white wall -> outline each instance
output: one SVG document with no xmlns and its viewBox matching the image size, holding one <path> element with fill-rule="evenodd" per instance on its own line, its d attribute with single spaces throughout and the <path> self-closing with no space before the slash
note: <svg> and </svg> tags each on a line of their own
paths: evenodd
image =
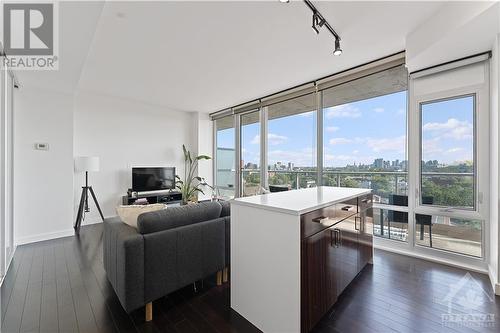
<svg viewBox="0 0 500 333">
<path fill-rule="evenodd" d="M 499 4 L 494 2 L 480 1 L 468 1 L 464 2 L 446 2 L 442 8 L 408 35 L 405 42 L 406 56 L 406 62 L 410 72 L 424 68 L 491 50 L 492 41 L 498 30 L 498 12 Z"/>
<path fill-rule="evenodd" d="M 170 111 L 164 108 L 128 100 L 89 94 L 79 94 L 75 99 L 74 130 L 74 156 L 99 156 L 101 164 L 100 172 L 89 174 L 89 182 L 94 188 L 105 217 L 115 215 L 115 207 L 121 203 L 121 198 L 131 186 L 131 166 L 175 166 L 179 175 L 183 167 L 182 143 L 189 149 L 196 151 L 197 145 L 196 113 Z M 84 183 L 84 174 L 75 174 L 73 209 L 75 216 L 78 207 L 81 187 Z M 90 200 L 91 213 L 87 217 L 83 224 L 100 222 L 100 216 Z"/>
<path fill-rule="evenodd" d="M 73 202 L 73 96 L 22 87 L 15 93 L 14 142 L 14 198 L 15 242 L 19 244 L 70 235 L 72 234 Z M 34 150 L 34 143 L 49 143 L 49 151 Z"/>
<path fill-rule="evenodd" d="M 197 151 L 198 155 L 207 155 L 214 159 L 213 146 L 213 123 L 211 120 L 209 115 L 204 113 L 197 113 L 196 116 L 197 138 Z M 204 161 L 199 164 L 198 171 L 198 175 L 206 180 L 207 184 L 213 185 L 213 159 L 208 161 Z M 208 189 L 204 189 L 205 195 L 200 194 L 198 198 L 200 200 L 205 199 L 209 199 L 212 194 L 212 190 Z"/>
</svg>

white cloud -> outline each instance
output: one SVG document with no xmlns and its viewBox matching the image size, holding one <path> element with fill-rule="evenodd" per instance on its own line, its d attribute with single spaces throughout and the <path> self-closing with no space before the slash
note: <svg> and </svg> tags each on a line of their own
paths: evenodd
<svg viewBox="0 0 500 333">
<path fill-rule="evenodd" d="M 288 137 L 271 133 L 269 133 L 268 136 L 268 141 L 269 145 L 278 145 L 284 143 L 288 140 Z M 252 139 L 251 144 L 260 144 L 260 135 L 257 135 Z"/>
<path fill-rule="evenodd" d="M 286 163 L 291 162 L 295 164 L 295 166 L 308 166 L 315 165 L 315 152 L 310 148 L 306 148 L 296 151 L 274 150 L 270 150 L 268 160 L 269 158 L 269 164 L 273 164 L 279 161 L 279 162 Z"/>
<path fill-rule="evenodd" d="M 260 144 L 260 135 L 256 135 L 252 140 L 250 143 L 253 144 Z"/>
<path fill-rule="evenodd" d="M 353 141 L 353 140 L 345 138 L 333 138 L 329 140 L 329 144 L 331 145 L 344 144 L 352 143 Z"/>
<path fill-rule="evenodd" d="M 357 108 L 349 104 L 342 104 L 344 105 L 340 105 L 332 107 L 327 109 L 326 116 L 328 119 L 335 118 L 357 118 L 361 116 L 361 111 Z"/>
<path fill-rule="evenodd" d="M 289 139 L 285 136 L 277 135 L 278 134 L 269 133 L 268 136 L 268 141 L 269 145 L 278 145 L 286 142 Z"/>
<path fill-rule="evenodd" d="M 383 113 L 385 111 L 384 108 L 380 107 L 376 107 L 378 108 L 374 108 L 373 111 L 377 113 Z"/>
<path fill-rule="evenodd" d="M 432 139 L 424 140 L 423 145 L 423 152 L 424 154 L 423 158 L 427 160 L 431 158 L 431 157 L 435 158 L 440 156 L 443 152 L 443 150 L 440 146 L 440 140 L 439 138 L 436 138 Z"/>
<path fill-rule="evenodd" d="M 374 156 L 361 156 L 355 155 L 337 154 L 327 153 L 324 155 L 325 165 L 328 166 L 344 166 L 347 164 L 371 164 L 375 158 Z"/>
<path fill-rule="evenodd" d="M 339 130 L 341 128 L 334 126 L 328 126 L 325 128 L 327 132 L 335 132 Z"/>
<path fill-rule="evenodd" d="M 371 148 L 373 152 L 394 151 L 400 152 L 404 152 L 405 148 L 405 136 L 400 136 L 393 138 L 366 138 L 366 142 L 367 146 Z"/>
<path fill-rule="evenodd" d="M 457 147 L 453 148 L 451 148 L 447 150 L 446 149 L 446 153 L 455 153 L 463 150 L 463 148 Z"/>
<path fill-rule="evenodd" d="M 440 123 L 436 122 L 432 123 L 427 123 L 423 126 L 423 130 L 432 133 L 435 137 L 439 136 L 445 138 L 452 138 L 456 140 L 468 139 L 472 138 L 473 132 L 473 125 L 467 121 L 460 121 L 454 118 L 451 118 L 446 121 L 448 122 Z"/>
</svg>

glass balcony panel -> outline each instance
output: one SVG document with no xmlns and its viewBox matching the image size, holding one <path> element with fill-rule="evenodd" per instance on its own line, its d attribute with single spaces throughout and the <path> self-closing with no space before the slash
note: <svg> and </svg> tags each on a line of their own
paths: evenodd
<svg viewBox="0 0 500 333">
<path fill-rule="evenodd" d="M 407 242 L 408 236 L 408 213 L 393 210 L 373 208 L 373 232 L 374 236 L 382 237 L 383 238 Z"/>
<path fill-rule="evenodd" d="M 416 226 L 416 244 L 424 246 L 448 251 L 476 257 L 482 257 L 482 221 L 478 220 L 462 218 L 455 218 L 443 216 L 419 214 L 415 214 Z"/>
</svg>

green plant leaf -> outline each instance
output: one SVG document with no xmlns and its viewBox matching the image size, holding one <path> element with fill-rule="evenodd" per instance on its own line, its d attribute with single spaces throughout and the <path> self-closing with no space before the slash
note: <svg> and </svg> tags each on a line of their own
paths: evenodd
<svg viewBox="0 0 500 333">
<path fill-rule="evenodd" d="M 198 156 L 197 155 L 196 160 L 210 160 L 211 158 L 210 156 L 204 155 L 199 155 L 201 156 Z"/>
</svg>

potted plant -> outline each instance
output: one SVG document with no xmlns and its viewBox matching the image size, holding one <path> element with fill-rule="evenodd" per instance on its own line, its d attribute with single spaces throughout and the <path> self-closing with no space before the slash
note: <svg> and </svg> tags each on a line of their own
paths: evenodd
<svg viewBox="0 0 500 333">
<path fill-rule="evenodd" d="M 183 180 L 176 174 L 176 188 L 179 189 L 182 194 L 182 204 L 186 204 L 192 202 L 197 202 L 198 193 L 205 194 L 202 188 L 205 186 L 212 188 L 205 180 L 204 178 L 195 175 L 198 168 L 198 162 L 201 160 L 209 160 L 212 158 L 206 155 L 192 156 L 191 155 L 190 151 L 186 149 L 185 145 L 183 145 L 184 163 L 184 176 Z"/>
</svg>

